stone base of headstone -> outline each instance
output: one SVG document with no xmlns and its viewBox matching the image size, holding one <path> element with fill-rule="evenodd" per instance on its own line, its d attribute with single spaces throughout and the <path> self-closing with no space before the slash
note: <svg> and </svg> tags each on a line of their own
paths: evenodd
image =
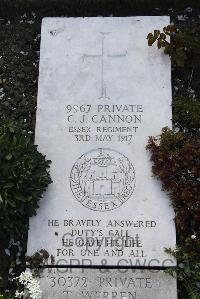
<svg viewBox="0 0 200 299">
<path fill-rule="evenodd" d="M 163 271 L 159 270 L 146 270 L 124 269 L 94 269 L 72 268 L 68 269 L 64 268 L 47 268 L 42 271 L 40 280 L 42 292 L 42 299 L 53 299 L 57 298 L 62 299 L 135 299 L 177 299 L 177 290 L 176 279 Z"/>
</svg>

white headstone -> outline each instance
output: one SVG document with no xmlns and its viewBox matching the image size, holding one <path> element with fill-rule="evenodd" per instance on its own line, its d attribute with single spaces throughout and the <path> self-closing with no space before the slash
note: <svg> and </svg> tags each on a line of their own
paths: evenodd
<svg viewBox="0 0 200 299">
<path fill-rule="evenodd" d="M 41 249 L 45 249 L 56 258 L 56 263 L 63 265 L 79 265 L 146 266 L 156 266 L 161 267 L 175 265 L 175 260 L 165 252 L 165 248 L 175 247 L 175 237 L 174 214 L 167 195 L 161 191 L 161 183 L 152 176 L 150 157 L 146 149 L 148 137 L 160 134 L 162 127 L 171 126 L 171 70 L 169 58 L 155 47 L 147 47 L 146 35 L 155 29 L 161 29 L 170 22 L 169 17 L 152 17 L 101 18 L 45 18 L 42 25 L 38 103 L 35 141 L 41 151 L 52 161 L 51 174 L 53 181 L 40 205 L 37 216 L 31 219 L 28 243 L 28 254 L 30 255 Z"/>
<path fill-rule="evenodd" d="M 62 299 L 177 299 L 176 290 L 176 279 L 162 271 L 148 270 L 112 269 L 107 270 L 103 269 L 55 269 L 45 269 L 40 280 L 42 292 L 42 299 L 53 299 L 57 298 Z"/>
</svg>

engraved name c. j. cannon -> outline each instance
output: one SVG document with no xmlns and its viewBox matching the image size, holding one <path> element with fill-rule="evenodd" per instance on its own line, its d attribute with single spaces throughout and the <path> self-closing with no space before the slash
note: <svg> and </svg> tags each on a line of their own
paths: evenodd
<svg viewBox="0 0 200 299">
<path fill-rule="evenodd" d="M 109 211 L 119 207 L 129 199 L 132 194 L 135 187 L 135 169 L 127 157 L 117 151 L 110 149 L 104 149 L 103 148 L 92 150 L 82 155 L 76 162 L 72 168 L 70 176 L 70 184 L 73 194 L 78 201 L 82 203 L 83 206 L 95 211 Z"/>
</svg>

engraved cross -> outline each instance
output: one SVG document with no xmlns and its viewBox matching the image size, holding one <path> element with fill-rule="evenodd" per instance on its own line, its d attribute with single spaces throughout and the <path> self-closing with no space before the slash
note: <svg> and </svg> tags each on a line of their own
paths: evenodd
<svg viewBox="0 0 200 299">
<path fill-rule="evenodd" d="M 101 50 L 101 54 L 83 54 L 83 61 L 87 58 L 101 58 L 101 97 L 100 95 L 99 99 L 110 99 L 107 94 L 107 85 L 105 79 L 105 68 L 106 60 L 109 58 L 122 58 L 127 56 L 127 51 L 122 52 L 124 53 L 112 54 L 106 54 L 105 51 L 105 43 L 106 35 L 107 35 L 111 32 L 100 32 L 101 36 L 102 34 Z"/>
</svg>

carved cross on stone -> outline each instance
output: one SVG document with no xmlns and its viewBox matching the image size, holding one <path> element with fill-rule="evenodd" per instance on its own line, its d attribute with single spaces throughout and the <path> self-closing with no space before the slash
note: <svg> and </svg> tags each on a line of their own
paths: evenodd
<svg viewBox="0 0 200 299">
<path fill-rule="evenodd" d="M 105 68 L 106 60 L 109 58 L 122 58 L 127 56 L 127 51 L 125 51 L 122 53 L 110 54 L 106 54 L 105 51 L 105 43 L 106 35 L 107 35 L 111 32 L 100 32 L 100 33 L 102 36 L 101 50 L 101 54 L 83 54 L 83 61 L 87 58 L 101 58 L 101 97 L 100 95 L 99 99 L 110 99 L 107 94 L 107 85 L 105 79 Z"/>
</svg>

